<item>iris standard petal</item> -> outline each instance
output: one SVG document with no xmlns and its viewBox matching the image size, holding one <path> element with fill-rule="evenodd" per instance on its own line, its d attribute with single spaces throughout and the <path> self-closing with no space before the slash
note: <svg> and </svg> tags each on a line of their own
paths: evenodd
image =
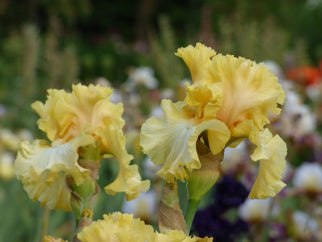
<svg viewBox="0 0 322 242">
<path fill-rule="evenodd" d="M 90 132 L 101 126 L 105 121 L 99 111 L 103 111 L 109 107 L 102 106 L 100 102 L 109 103 L 109 98 L 113 91 L 111 88 L 91 85 L 86 86 L 78 84 L 72 86 L 72 93 L 67 93 L 63 90 L 49 89 L 47 99 L 45 104 L 38 101 L 32 104 L 32 108 L 37 112 L 40 117 L 38 121 L 39 129 L 47 133 L 48 138 L 52 141 L 58 139 L 62 139 L 68 141 L 80 133 L 84 126 L 88 126 Z M 102 107 L 98 110 L 97 106 Z"/>
<path fill-rule="evenodd" d="M 281 111 L 277 104 L 283 104 L 285 98 L 285 94 L 276 76 L 274 76 L 264 64 L 257 64 L 254 62 L 241 57 L 237 58 L 230 55 L 217 55 L 214 59 L 213 64 L 214 62 L 213 68 L 223 83 L 222 102 L 221 107 L 216 116 L 216 118 L 224 122 L 228 127 L 232 129 L 244 120 L 252 120 L 257 129 L 262 129 L 265 124 L 269 122 L 268 117 L 268 110 L 278 113 Z"/>
<path fill-rule="evenodd" d="M 183 48 L 179 48 L 176 53 L 177 56 L 181 57 L 189 68 L 189 69 L 191 73 L 192 81 L 195 82 L 207 80 L 211 81 L 213 79 L 212 76 L 214 75 L 213 70 L 209 68 L 212 64 L 212 60 L 216 53 L 214 50 L 199 43 L 197 43 L 195 47 L 194 47 L 190 45 L 187 47 Z"/>
</svg>

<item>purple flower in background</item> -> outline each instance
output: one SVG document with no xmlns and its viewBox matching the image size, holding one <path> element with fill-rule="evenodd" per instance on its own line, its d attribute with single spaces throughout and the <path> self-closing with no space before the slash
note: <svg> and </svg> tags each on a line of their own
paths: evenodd
<svg viewBox="0 0 322 242">
<path fill-rule="evenodd" d="M 197 236 L 208 236 L 213 237 L 215 242 L 228 241 L 234 241 L 238 238 L 240 238 L 240 235 L 248 232 L 248 224 L 240 218 L 236 217 L 236 219 L 232 221 L 227 219 L 224 213 L 230 209 L 236 208 L 245 201 L 249 193 L 249 191 L 239 182 L 230 176 L 226 175 L 221 181 L 216 184 L 214 196 L 215 200 L 213 204 L 204 209 L 199 211 L 196 213 L 192 229 L 194 233 L 199 235 Z"/>
<path fill-rule="evenodd" d="M 215 204 L 219 207 L 224 211 L 225 211 L 231 208 L 237 207 L 244 202 L 247 197 L 249 193 L 249 192 L 242 183 L 241 183 L 237 181 L 232 177 L 227 175 L 223 177 L 222 181 L 216 184 L 214 197 L 215 199 Z"/>
<path fill-rule="evenodd" d="M 193 233 L 201 237 L 206 236 L 213 237 L 215 242 L 228 241 L 234 241 L 238 238 L 240 238 L 240 234 L 247 233 L 248 229 L 248 224 L 244 221 L 238 218 L 236 221 L 230 221 L 221 216 L 215 216 L 215 213 L 213 212 L 214 206 L 211 206 L 203 210 L 197 212 L 194 220 L 193 229 Z"/>
</svg>

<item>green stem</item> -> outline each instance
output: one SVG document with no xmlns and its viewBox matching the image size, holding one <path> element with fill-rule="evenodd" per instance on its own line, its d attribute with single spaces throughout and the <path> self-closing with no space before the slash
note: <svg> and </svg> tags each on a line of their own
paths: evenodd
<svg viewBox="0 0 322 242">
<path fill-rule="evenodd" d="M 44 211 L 42 224 L 42 228 L 40 237 L 40 241 L 44 241 L 44 237 L 46 236 L 48 228 L 49 219 L 50 213 L 50 209 L 46 206 L 45 205 Z"/>
<path fill-rule="evenodd" d="M 188 206 L 187 211 L 185 216 L 185 220 L 187 225 L 188 235 L 190 232 L 190 231 L 194 217 L 198 207 L 200 200 L 194 199 L 189 199 L 188 202 Z"/>
</svg>

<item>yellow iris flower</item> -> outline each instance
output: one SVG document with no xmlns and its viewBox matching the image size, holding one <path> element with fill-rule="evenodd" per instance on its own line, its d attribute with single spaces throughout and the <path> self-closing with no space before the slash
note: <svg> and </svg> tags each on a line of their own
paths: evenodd
<svg viewBox="0 0 322 242">
<path fill-rule="evenodd" d="M 169 100 L 162 100 L 161 107 L 164 113 L 164 117 L 159 119 L 152 117 L 143 124 L 141 131 L 141 144 L 145 153 L 149 155 L 156 165 L 163 165 L 158 174 L 169 182 L 173 182 L 175 178 L 181 180 L 189 178 L 189 171 L 200 168 L 201 164 L 196 148 L 196 142 L 202 138 L 203 142 L 208 146 L 214 155 L 219 154 L 227 146 L 235 147 L 241 140 L 248 137 L 257 147 L 251 158 L 255 161 L 260 160 L 259 173 L 252 190 L 250 196 L 254 198 L 263 198 L 274 195 L 281 190 L 285 184 L 280 181 L 285 165 L 286 146 L 279 136 L 273 136 L 264 126 L 269 123 L 268 116 L 269 109 L 278 115 L 285 98 L 285 94 L 277 78 L 262 64 L 258 64 L 244 58 L 218 54 L 213 50 L 197 42 L 196 47 L 190 46 L 178 49 L 176 55 L 182 58 L 190 69 L 193 84 L 186 84 L 187 94 L 185 100 L 173 103 Z"/>
<path fill-rule="evenodd" d="M 77 236 L 80 241 L 85 242 L 98 242 L 102 241 L 107 242 L 107 241 L 114 242 L 125 242 L 129 241 L 144 242 L 146 241 L 151 242 L 196 242 L 198 241 L 211 242 L 213 238 L 205 238 L 203 239 L 195 237 L 190 237 L 181 231 L 177 230 L 172 230 L 165 234 L 161 234 L 154 231 L 153 227 L 150 225 L 146 225 L 143 221 L 138 218 L 133 218 L 133 214 L 122 214 L 119 212 L 115 212 L 108 215 L 103 215 L 104 220 L 98 220 L 94 222 L 89 226 L 84 228 Z"/>
<path fill-rule="evenodd" d="M 66 181 L 66 177 L 72 177 L 77 186 L 89 178 L 90 171 L 80 166 L 78 162 L 79 157 L 78 148 L 90 145 L 98 146 L 101 156 L 109 157 L 114 156 L 119 160 L 119 173 L 115 181 L 105 187 L 106 192 L 113 194 L 120 192 L 125 192 L 128 199 L 133 199 L 141 192 L 146 191 L 149 187 L 149 181 L 141 181 L 137 165 L 129 165 L 132 158 L 125 149 L 125 138 L 122 129 L 125 123 L 122 118 L 123 108 L 122 104 L 114 104 L 108 99 L 114 90 L 110 88 L 92 85 L 86 86 L 79 84 L 72 86 L 72 93 L 67 93 L 63 90 L 49 89 L 47 99 L 44 104 L 37 100 L 31 107 L 39 114 L 38 127 L 45 132 L 52 143 L 42 140 L 37 140 L 32 143 L 22 142 L 15 164 L 15 171 L 17 176 L 22 182 L 26 191 L 32 199 L 40 201 L 42 205 L 47 205 L 51 208 L 67 210 L 71 210 L 70 200 L 70 189 Z"/>
<path fill-rule="evenodd" d="M 41 202 L 41 205 L 46 205 L 52 209 L 60 209 L 68 211 L 71 211 L 70 198 L 70 190 L 66 182 L 66 177 L 70 175 L 78 186 L 85 181 L 89 175 L 90 171 L 81 167 L 78 163 L 78 156 L 77 149 L 81 146 L 87 145 L 93 142 L 93 138 L 89 135 L 81 134 L 65 144 L 57 144 L 58 141 L 52 145 L 45 140 L 35 140 L 32 144 L 28 141 L 22 142 L 15 163 L 15 171 L 17 176 L 22 182 L 27 193 L 33 200 L 37 200 Z"/>
</svg>

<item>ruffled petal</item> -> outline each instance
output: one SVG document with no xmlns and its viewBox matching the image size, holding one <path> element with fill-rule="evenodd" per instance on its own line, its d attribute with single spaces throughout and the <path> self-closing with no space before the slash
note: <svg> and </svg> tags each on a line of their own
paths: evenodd
<svg viewBox="0 0 322 242">
<path fill-rule="evenodd" d="M 287 149 L 285 142 L 277 135 L 273 137 L 269 130 L 267 128 L 261 132 L 253 131 L 249 139 L 258 146 L 254 151 L 251 157 L 254 161 L 260 160 L 259 167 L 259 171 L 257 177 L 250 193 L 248 197 L 255 199 L 264 199 L 268 197 L 272 197 L 276 195 L 286 184 L 281 181 L 282 175 L 284 171 L 286 164 L 285 160 Z"/>
<path fill-rule="evenodd" d="M 105 187 L 106 192 L 113 195 L 118 192 L 125 192 L 127 200 L 135 199 L 141 192 L 146 192 L 149 188 L 150 184 L 149 180 L 142 181 L 138 169 L 138 165 L 130 165 L 130 162 L 133 158 L 133 156 L 128 154 L 125 148 L 125 138 L 123 133 L 121 129 L 118 129 L 113 126 L 107 126 L 105 129 L 103 144 L 107 147 L 109 147 L 110 154 L 116 158 L 119 162 L 119 172 L 117 178 L 110 184 Z"/>
<path fill-rule="evenodd" d="M 192 79 L 193 82 L 204 81 L 211 81 L 214 74 L 212 68 L 208 68 L 212 65 L 212 60 L 216 53 L 214 50 L 199 43 L 197 43 L 195 47 L 194 47 L 190 45 L 187 47 L 183 48 L 179 48 L 176 53 L 177 56 L 181 57 L 189 68 L 191 73 Z"/>
<path fill-rule="evenodd" d="M 30 198 L 32 198 L 34 201 L 37 200 L 41 203 L 41 207 L 45 205 L 49 208 L 58 210 L 59 209 L 67 211 L 71 211 L 72 209 L 70 203 L 70 190 L 66 183 L 66 175 L 62 172 L 55 174 L 55 178 L 53 181 L 51 177 L 52 175 L 49 170 L 45 170 L 47 171 L 42 172 L 40 176 L 37 180 L 30 178 L 26 178 L 22 180 L 23 186 Z"/>
<path fill-rule="evenodd" d="M 164 234 L 160 233 L 157 233 L 155 238 L 154 242 L 197 242 L 198 240 L 198 238 L 194 237 L 190 237 L 186 235 L 183 231 L 177 230 L 170 230 L 170 231 Z M 212 241 L 211 239 L 210 241 Z"/>
<path fill-rule="evenodd" d="M 214 62 L 213 68 L 219 77 L 223 84 L 222 101 L 222 105 L 216 116 L 216 118 L 226 123 L 229 128 L 233 128 L 243 121 L 246 120 L 252 120 L 259 131 L 269 121 L 267 117 L 269 109 L 276 113 L 280 112 L 279 104 L 283 104 L 285 98 L 285 94 L 276 76 L 274 76 L 264 64 L 256 64 L 256 63 L 241 57 L 237 58 L 230 55 L 224 55 L 219 54 L 214 59 L 213 64 Z"/>
<path fill-rule="evenodd" d="M 177 55 L 183 59 L 189 68 L 192 76 L 193 84 L 186 86 L 187 94 L 185 101 L 189 106 L 197 108 L 197 118 L 203 121 L 213 119 L 217 119 L 225 123 L 232 133 L 232 138 L 240 138 L 236 136 L 239 132 L 244 136 L 248 137 L 252 129 L 246 129 L 246 125 L 240 126 L 238 125 L 246 121 L 251 121 L 253 126 L 260 130 L 269 122 L 268 117 L 268 109 L 278 114 L 281 110 L 279 105 L 284 104 L 285 94 L 275 75 L 263 64 L 259 64 L 241 57 L 237 58 L 230 55 L 215 54 L 212 50 L 198 43 L 195 47 L 189 46 L 178 50 Z"/>
<path fill-rule="evenodd" d="M 122 242 L 131 241 L 143 242 L 148 241 L 154 241 L 155 236 L 153 226 L 147 225 L 141 220 L 137 218 L 133 218 L 133 214 L 122 214 L 119 212 L 115 212 L 108 215 L 103 215 L 104 220 L 98 220 L 94 222 L 89 226 L 85 227 L 77 236 L 80 241 L 85 242 L 89 242 L 118 241 Z"/>
<path fill-rule="evenodd" d="M 191 107 L 196 107 L 198 112 L 197 117 L 198 119 L 205 120 L 213 119 L 216 115 L 220 108 L 222 103 L 222 97 L 221 93 L 222 87 L 222 83 L 216 83 L 208 84 L 201 82 L 203 83 L 195 83 L 192 85 L 187 84 L 186 87 L 187 95 L 184 101 Z"/>
<path fill-rule="evenodd" d="M 154 231 L 153 227 L 144 223 L 141 219 L 137 218 L 133 218 L 133 214 L 123 214 L 119 212 L 115 212 L 108 215 L 103 214 L 103 220 L 98 220 L 94 222 L 90 225 L 84 228 L 81 232 L 76 235 L 78 239 L 83 242 L 110 242 L 114 241 L 123 242 L 133 241 L 138 242 L 205 242 L 213 242 L 212 238 L 204 237 L 206 238 L 191 237 L 187 236 L 184 232 L 177 230 L 170 230 L 167 234 L 162 234 Z"/>
<path fill-rule="evenodd" d="M 32 199 L 40 201 L 42 205 L 46 204 L 49 208 L 56 209 L 70 210 L 69 197 L 70 199 L 69 189 L 66 184 L 66 175 L 73 177 L 74 181 L 78 185 L 85 181 L 89 177 L 90 171 L 81 167 L 77 162 L 78 158 L 77 150 L 79 146 L 84 146 L 94 142 L 93 137 L 82 134 L 66 144 L 51 146 L 46 140 L 35 140 L 32 144 L 28 141 L 22 142 L 15 163 L 15 172 L 17 176 L 22 182 L 26 191 Z"/>
<path fill-rule="evenodd" d="M 38 101 L 32 104 L 32 108 L 39 114 L 40 118 L 38 121 L 38 125 L 41 130 L 47 133 L 48 138 L 52 141 L 59 139 L 67 141 L 78 135 L 85 126 L 89 127 L 89 132 L 90 132 L 101 126 L 105 121 L 101 114 L 104 111 L 109 108 L 101 103 L 109 104 L 109 98 L 113 91 L 111 88 L 91 85 L 86 86 L 78 84 L 72 86 L 72 93 L 67 93 L 63 90 L 49 89 L 46 103 L 44 104 Z"/>
<path fill-rule="evenodd" d="M 184 108 L 185 103 L 181 102 L 173 103 L 169 100 L 162 100 L 161 106 L 165 115 L 164 118 L 158 119 L 152 117 L 142 125 L 140 142 L 144 152 L 150 156 L 155 165 L 163 164 L 162 168 L 158 171 L 158 174 L 169 182 L 173 182 L 175 178 L 181 180 L 185 180 L 188 176 L 186 170 L 199 169 L 201 165 L 198 156 L 196 149 L 196 143 L 199 136 L 204 130 L 212 131 L 220 137 L 220 138 L 212 140 L 213 144 L 216 148 L 223 147 L 229 138 L 229 131 L 223 123 L 217 120 L 211 120 L 203 122 L 199 124 L 195 123 L 193 119 L 189 118 Z"/>
</svg>

